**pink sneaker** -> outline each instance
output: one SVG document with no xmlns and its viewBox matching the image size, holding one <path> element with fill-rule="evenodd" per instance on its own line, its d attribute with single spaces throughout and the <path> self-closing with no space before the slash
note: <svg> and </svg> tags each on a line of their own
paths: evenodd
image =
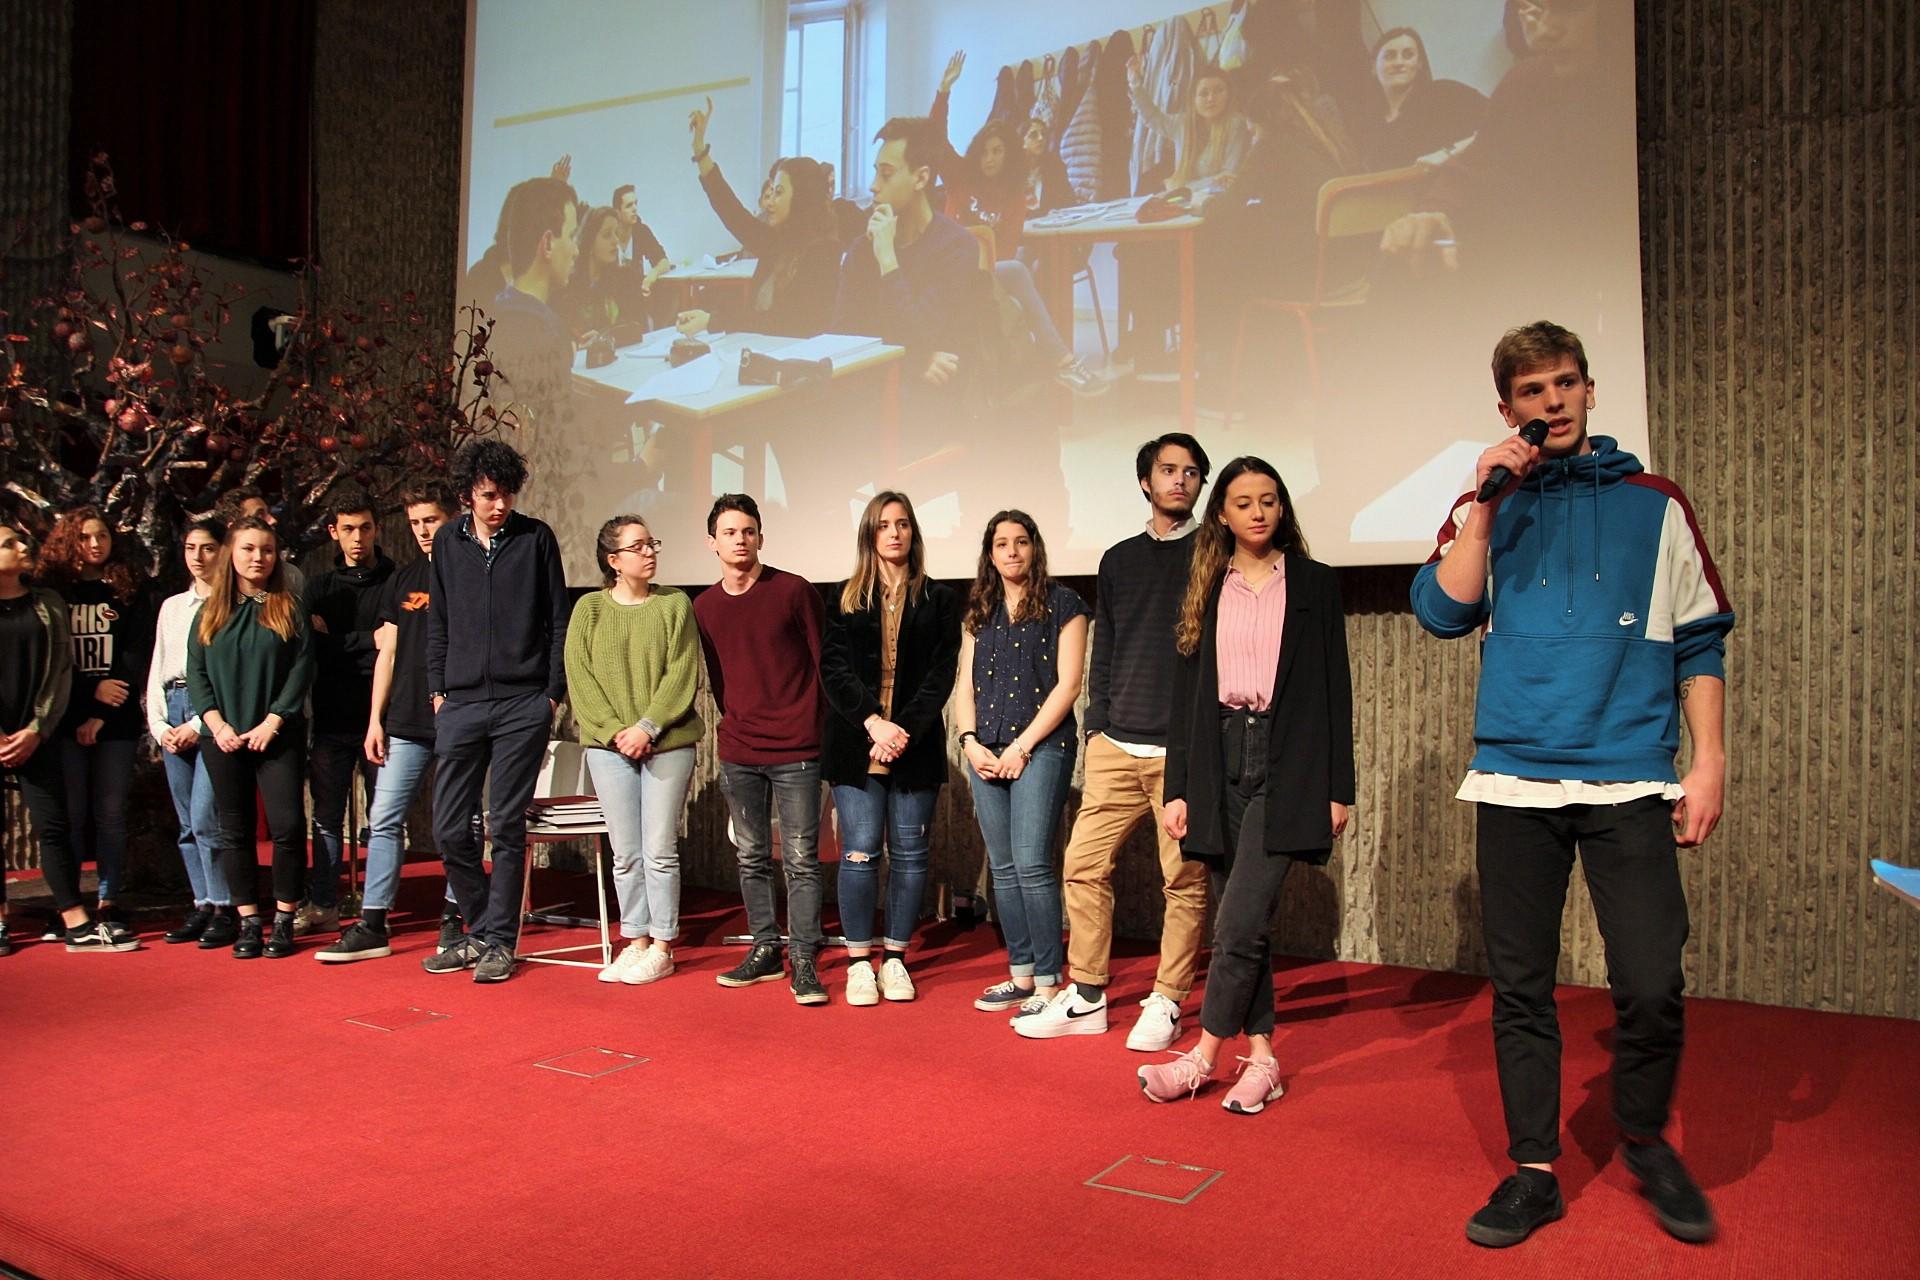
<svg viewBox="0 0 1920 1280">
<path fill-rule="evenodd" d="M 1171 1062 L 1144 1066 L 1138 1069 L 1136 1076 L 1146 1097 L 1152 1102 L 1170 1102 L 1193 1096 L 1211 1077 L 1213 1067 L 1203 1059 L 1197 1048 L 1175 1056 Z"/>
<path fill-rule="evenodd" d="M 1244 1058 L 1238 1060 L 1243 1064 L 1237 1080 L 1221 1104 L 1226 1110 L 1239 1114 L 1255 1114 L 1263 1110 L 1267 1104 L 1280 1098 L 1284 1091 L 1276 1060 Z"/>
</svg>

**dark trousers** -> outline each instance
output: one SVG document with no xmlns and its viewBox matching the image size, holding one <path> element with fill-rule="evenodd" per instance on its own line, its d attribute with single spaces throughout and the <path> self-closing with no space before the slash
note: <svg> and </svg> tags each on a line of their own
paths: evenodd
<svg viewBox="0 0 1920 1280">
<path fill-rule="evenodd" d="M 258 901 L 258 864 L 255 846 L 256 802 L 265 809 L 272 846 L 273 895 L 279 902 L 299 903 L 306 866 L 305 833 L 304 726 L 295 721 L 285 725 L 266 750 L 258 753 L 244 747 L 228 753 L 207 739 L 203 752 L 219 819 L 218 859 L 234 906 L 255 906 Z"/>
<path fill-rule="evenodd" d="M 355 770 L 365 779 L 369 805 L 377 787 L 378 769 L 364 755 L 364 737 L 329 733 L 315 733 L 311 749 L 309 770 L 313 809 L 312 871 L 307 888 L 310 900 L 319 908 L 337 905 L 344 840 L 353 837 L 345 821 Z"/>
<path fill-rule="evenodd" d="M 1494 992 L 1493 1033 L 1511 1156 L 1516 1163 L 1545 1163 L 1559 1157 L 1560 1037 L 1554 991 L 1566 890 L 1576 851 L 1584 869 L 1604 947 L 1616 1018 L 1612 1104 L 1617 1125 L 1629 1137 L 1655 1139 L 1667 1123 L 1683 1042 L 1683 949 L 1689 933 L 1688 911 L 1679 874 L 1669 801 L 1654 796 L 1620 804 L 1534 809 L 1478 805 L 1477 858 L 1486 949 Z"/>
<path fill-rule="evenodd" d="M 532 799 L 552 721 L 552 707 L 543 691 L 518 697 L 444 703 L 436 718 L 433 828 L 448 880 L 470 935 L 483 942 L 513 946 L 517 940 L 521 912 L 527 809 Z M 471 816 L 480 809 L 485 792 L 494 868 L 489 878 Z"/>
<path fill-rule="evenodd" d="M 1233 852 L 1225 864 L 1209 868 L 1217 905 L 1212 955 L 1202 1007 L 1201 1024 L 1206 1032 L 1227 1039 L 1239 1034 L 1271 1036 L 1275 1025 L 1275 992 L 1272 974 L 1271 936 L 1284 882 L 1294 858 L 1265 850 L 1264 839 L 1268 797 L 1266 791 L 1271 718 L 1241 709 L 1223 709 L 1221 724 L 1224 773 L 1228 780 L 1223 817 Z"/>
<path fill-rule="evenodd" d="M 86 905 L 80 893 L 80 866 L 71 846 L 71 831 L 64 797 L 65 789 L 51 741 L 43 740 L 32 756 L 20 766 L 0 771 L 9 782 L 16 780 L 35 829 L 43 874 L 58 910 L 63 911 Z M 0 876 L 0 901 L 4 901 L 4 876 Z"/>
<path fill-rule="evenodd" d="M 782 862 L 787 894 L 791 948 L 796 955 L 816 955 L 824 941 L 821 923 L 822 881 L 816 845 L 820 820 L 820 764 L 817 759 L 770 765 L 720 764 L 720 781 L 732 822 L 741 891 L 755 943 L 776 943 L 780 940 L 773 879 L 772 815 L 777 805 L 781 828 Z"/>
</svg>

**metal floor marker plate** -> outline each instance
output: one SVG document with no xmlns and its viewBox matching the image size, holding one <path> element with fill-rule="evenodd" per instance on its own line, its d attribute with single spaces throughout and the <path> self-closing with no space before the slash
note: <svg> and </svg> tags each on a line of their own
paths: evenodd
<svg viewBox="0 0 1920 1280">
<path fill-rule="evenodd" d="M 412 1006 L 351 1016 L 344 1020 L 350 1024 L 385 1031 L 396 1031 L 447 1019 L 450 1015 Z"/>
<path fill-rule="evenodd" d="M 1085 1186 L 1181 1205 L 1189 1204 L 1223 1175 L 1223 1171 L 1148 1157 L 1125 1156 L 1085 1182 Z"/>
<path fill-rule="evenodd" d="M 648 1057 L 597 1047 L 588 1047 L 559 1055 L 532 1064 L 536 1067 L 591 1080 L 650 1061 Z"/>
</svg>

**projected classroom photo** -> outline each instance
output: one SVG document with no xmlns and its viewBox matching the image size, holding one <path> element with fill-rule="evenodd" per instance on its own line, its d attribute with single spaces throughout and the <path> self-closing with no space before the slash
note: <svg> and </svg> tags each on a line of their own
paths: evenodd
<svg viewBox="0 0 1920 1280">
<path fill-rule="evenodd" d="M 591 580 L 592 530 L 613 511 L 642 513 L 662 540 L 661 579 L 692 584 L 713 576 L 703 525 L 714 495 L 744 489 L 761 501 L 768 559 L 820 581 L 845 576 L 859 512 L 875 492 L 896 488 L 914 497 L 935 575 L 970 577 L 987 517 L 1020 507 L 1041 524 L 1056 573 L 1092 573 L 1103 550 L 1147 518 L 1132 469 L 1139 443 L 1169 431 L 1191 432 L 1216 461 L 1256 452 L 1283 470 L 1317 557 L 1338 564 L 1418 562 L 1480 451 L 1504 432 L 1486 358 L 1504 329 L 1544 317 L 1581 332 L 1598 378 L 1594 429 L 1646 451 L 1631 6 L 1614 0 L 1241 0 L 1192 8 L 1154 0 L 876 0 L 852 5 L 725 0 L 474 0 L 467 105 L 460 304 L 483 311 L 533 478 L 524 504 L 558 529 L 576 580 Z"/>
</svg>

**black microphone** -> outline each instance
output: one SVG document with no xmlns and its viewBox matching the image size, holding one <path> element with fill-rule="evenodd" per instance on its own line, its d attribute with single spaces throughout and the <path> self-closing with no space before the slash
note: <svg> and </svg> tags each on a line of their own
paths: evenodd
<svg viewBox="0 0 1920 1280">
<path fill-rule="evenodd" d="M 1492 468 L 1476 496 L 1476 502 L 1482 504 L 1490 502 L 1512 479 L 1512 473 L 1505 465 Z M 1519 438 L 1531 446 L 1538 447 L 1543 444 L 1551 429 L 1545 420 L 1535 418 L 1518 429 Z"/>
</svg>

